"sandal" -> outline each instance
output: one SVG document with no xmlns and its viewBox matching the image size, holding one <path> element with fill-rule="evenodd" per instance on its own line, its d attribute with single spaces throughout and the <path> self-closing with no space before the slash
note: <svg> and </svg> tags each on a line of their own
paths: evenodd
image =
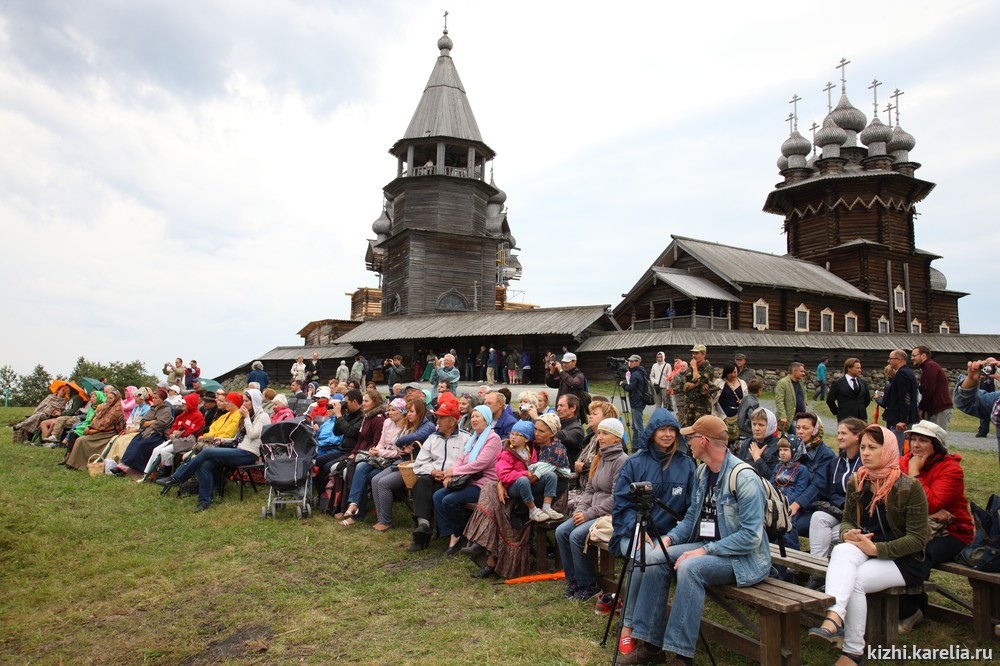
<svg viewBox="0 0 1000 666">
<path fill-rule="evenodd" d="M 810 629 L 808 633 L 809 638 L 817 642 L 827 643 L 839 647 L 843 644 L 844 630 L 843 624 L 839 624 L 833 619 L 828 617 L 823 620 L 820 626 Z M 835 631 L 831 631 L 824 626 L 828 622 L 835 628 Z"/>
<path fill-rule="evenodd" d="M 341 520 L 339 524 L 343 526 L 348 527 L 354 525 L 358 521 L 356 521 L 352 518 L 348 517 L 347 519 Z"/>
<path fill-rule="evenodd" d="M 333 515 L 335 520 L 342 520 L 347 517 L 348 517 L 346 513 L 347 512 L 339 512 Z"/>
<path fill-rule="evenodd" d="M 357 504 L 351 503 L 347 509 L 344 513 L 344 517 L 352 517 L 358 514 L 359 508 Z"/>
<path fill-rule="evenodd" d="M 382 533 L 386 532 L 390 530 L 392 526 L 380 523 L 375 523 L 377 524 L 371 526 L 371 529 L 377 532 Z"/>
</svg>

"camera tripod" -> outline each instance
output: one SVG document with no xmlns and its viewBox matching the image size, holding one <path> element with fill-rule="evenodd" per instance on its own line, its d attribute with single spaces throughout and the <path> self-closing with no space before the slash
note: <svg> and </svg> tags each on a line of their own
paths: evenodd
<svg viewBox="0 0 1000 666">
<path fill-rule="evenodd" d="M 625 379 L 616 377 L 611 395 L 609 397 L 609 403 L 614 404 L 616 397 L 620 400 L 622 408 L 620 412 L 620 417 L 627 433 L 631 436 L 632 430 L 632 416 L 631 412 L 629 394 L 619 382 Z M 637 443 L 631 441 L 631 449 L 635 452 Z"/>
<path fill-rule="evenodd" d="M 622 602 L 621 613 L 612 656 L 611 666 L 615 666 L 619 653 L 621 635 L 629 603 L 629 595 L 633 578 L 632 573 L 638 561 L 640 572 L 651 566 L 666 566 L 672 568 L 673 564 L 668 555 L 659 530 L 651 518 L 653 506 L 658 506 L 668 512 L 678 523 L 684 518 L 658 498 L 651 496 L 637 497 L 634 501 L 636 509 L 636 523 L 627 550 L 628 555 L 619 575 L 612 607 L 617 606 L 618 600 Z M 661 563 L 646 564 L 646 546 L 645 533 L 647 529 L 664 554 L 666 560 Z M 616 613 L 614 608 L 609 616 L 600 647 L 605 647 Z M 713 666 L 717 665 L 703 633 L 699 628 L 699 633 Z M 635 496 L 634 484 L 629 496 Z"/>
</svg>

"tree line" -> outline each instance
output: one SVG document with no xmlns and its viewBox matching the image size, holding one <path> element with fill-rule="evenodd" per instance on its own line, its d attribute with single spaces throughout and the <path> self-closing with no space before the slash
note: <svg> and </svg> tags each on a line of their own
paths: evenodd
<svg viewBox="0 0 1000 666">
<path fill-rule="evenodd" d="M 5 394 L 0 396 L 0 400 L 5 399 L 9 406 L 35 406 L 50 393 L 49 386 L 55 379 L 70 380 L 79 384 L 83 377 L 102 379 L 122 390 L 127 386 L 156 386 L 157 378 L 148 372 L 143 363 L 137 360 L 126 363 L 115 361 L 108 363 L 90 361 L 81 356 L 68 376 L 60 374 L 52 375 L 39 363 L 29 374 L 20 375 L 9 365 L 0 366 L 0 391 Z"/>
</svg>

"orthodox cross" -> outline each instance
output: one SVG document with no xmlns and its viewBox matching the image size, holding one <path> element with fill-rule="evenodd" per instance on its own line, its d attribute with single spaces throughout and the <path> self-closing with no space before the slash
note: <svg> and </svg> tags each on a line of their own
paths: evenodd
<svg viewBox="0 0 1000 666">
<path fill-rule="evenodd" d="M 447 17 L 449 12 L 446 10 L 443 15 L 444 19 L 444 32 L 447 33 Z"/>
<path fill-rule="evenodd" d="M 893 107 L 892 103 L 887 103 L 887 104 L 884 110 L 887 112 L 888 121 L 888 125 L 891 130 L 892 127 L 893 120 L 892 117 L 892 110 L 897 107 Z"/>
<path fill-rule="evenodd" d="M 898 97 L 905 93 L 896 88 L 894 92 L 890 97 L 893 101 L 895 106 L 895 113 L 896 125 L 899 126 L 899 106 Z"/>
<path fill-rule="evenodd" d="M 841 69 L 842 94 L 846 94 L 846 65 L 852 62 L 841 57 L 840 63 L 834 69 Z"/>
<path fill-rule="evenodd" d="M 790 135 L 793 131 L 793 125 L 794 117 L 795 119 L 794 113 L 789 113 L 788 117 L 786 119 L 789 123 L 789 125 Z"/>
<path fill-rule="evenodd" d="M 824 92 L 827 92 L 828 98 L 828 113 L 832 112 L 832 101 L 831 92 L 835 87 L 832 82 L 828 82 L 828 84 L 823 89 Z"/>
<path fill-rule="evenodd" d="M 794 125 L 793 129 L 797 129 L 797 102 L 802 100 L 797 94 L 793 94 L 793 98 L 788 102 L 793 105 L 793 110 L 792 115 L 794 119 Z"/>
<path fill-rule="evenodd" d="M 874 106 L 874 114 L 877 118 L 878 113 L 877 94 L 877 88 L 883 83 L 876 80 L 878 79 L 873 79 L 872 84 L 867 88 L 873 90 Z"/>
<path fill-rule="evenodd" d="M 816 122 L 813 122 L 810 128 L 808 128 L 812 131 L 813 150 L 814 157 L 816 153 L 816 140 L 815 138 L 816 134 L 816 130 L 820 127 Z"/>
</svg>

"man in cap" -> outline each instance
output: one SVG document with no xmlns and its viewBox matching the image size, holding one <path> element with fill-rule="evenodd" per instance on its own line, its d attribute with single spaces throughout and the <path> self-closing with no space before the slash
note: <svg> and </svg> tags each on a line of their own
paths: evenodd
<svg viewBox="0 0 1000 666">
<path fill-rule="evenodd" d="M 558 363 L 553 360 L 547 368 L 546 385 L 550 388 L 558 389 L 556 398 L 557 400 L 565 394 L 575 395 L 581 402 L 580 415 L 585 416 L 588 412 L 590 397 L 587 391 L 587 381 L 583 372 L 577 368 L 577 356 L 570 352 L 565 352 Z"/>
<path fill-rule="evenodd" d="M 437 388 L 439 382 L 444 381 L 448 382 L 449 390 L 453 394 L 457 392 L 458 384 L 460 377 L 460 370 L 455 364 L 455 356 L 449 353 L 436 360 L 430 376 L 430 380 L 432 387 L 432 395 L 436 396 L 438 391 Z"/>
<path fill-rule="evenodd" d="M 756 377 L 755 371 L 747 365 L 747 359 L 745 353 L 737 353 L 734 358 L 734 361 L 737 367 L 738 378 L 748 382 Z"/>
<path fill-rule="evenodd" d="M 714 384 L 714 369 L 707 358 L 707 349 L 705 345 L 697 344 L 691 348 L 692 358 L 687 369 L 682 375 L 683 387 L 685 398 L 685 413 L 682 422 L 689 427 L 702 416 L 712 413 L 714 394 L 720 390 Z"/>
<path fill-rule="evenodd" d="M 631 414 L 632 442 L 639 442 L 643 431 L 645 402 L 644 395 L 647 380 L 647 374 L 641 363 L 641 357 L 637 354 L 633 354 L 628 359 L 629 370 L 624 381 L 619 383 L 629 396 Z"/>
<path fill-rule="evenodd" d="M 674 652 L 673 666 L 687 666 L 693 663 L 703 607 L 706 587 L 720 585 L 751 586 L 767 577 L 771 564 L 769 543 L 764 533 L 764 490 L 761 479 L 752 467 L 746 466 L 736 472 L 735 492 L 731 491 L 730 475 L 741 461 L 729 452 L 726 423 L 716 415 L 704 415 L 692 425 L 682 430 L 693 458 L 705 463 L 697 473 L 693 495 L 684 518 L 664 538 L 668 561 L 674 563 L 676 587 L 671 611 L 662 640 L 662 647 L 644 642 L 619 660 L 619 664 L 640 664 L 666 661 L 662 651 Z M 727 511 L 718 510 L 721 505 L 727 505 Z"/>
</svg>

